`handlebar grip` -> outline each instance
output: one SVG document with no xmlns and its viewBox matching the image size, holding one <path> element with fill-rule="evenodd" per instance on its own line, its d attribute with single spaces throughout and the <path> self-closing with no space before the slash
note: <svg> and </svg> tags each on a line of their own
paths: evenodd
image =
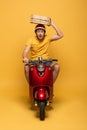
<svg viewBox="0 0 87 130">
<path fill-rule="evenodd" d="M 56 59 L 51 59 L 54 61 L 59 61 Z"/>
<path fill-rule="evenodd" d="M 25 63 L 29 64 L 30 62 L 29 63 L 30 60 L 27 61 L 29 62 L 25 62 L 24 60 L 21 61 L 24 63 Z"/>
</svg>

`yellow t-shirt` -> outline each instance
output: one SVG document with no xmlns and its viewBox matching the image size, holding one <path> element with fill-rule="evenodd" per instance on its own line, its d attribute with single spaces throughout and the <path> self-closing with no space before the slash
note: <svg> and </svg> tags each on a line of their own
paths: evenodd
<svg viewBox="0 0 87 130">
<path fill-rule="evenodd" d="M 40 55 L 43 59 L 49 59 L 48 50 L 49 45 L 51 41 L 51 39 L 47 36 L 46 35 L 43 41 L 39 41 L 36 36 L 34 37 L 29 39 L 27 43 L 25 44 L 28 45 L 31 47 L 31 59 L 33 60 L 37 60 Z"/>
</svg>

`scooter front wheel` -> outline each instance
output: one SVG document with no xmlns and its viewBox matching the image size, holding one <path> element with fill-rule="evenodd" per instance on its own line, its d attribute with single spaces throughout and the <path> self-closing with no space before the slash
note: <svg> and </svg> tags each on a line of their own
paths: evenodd
<svg viewBox="0 0 87 130">
<path fill-rule="evenodd" d="M 45 103 L 46 102 L 42 101 L 40 103 L 40 120 L 44 120 L 45 118 Z"/>
</svg>

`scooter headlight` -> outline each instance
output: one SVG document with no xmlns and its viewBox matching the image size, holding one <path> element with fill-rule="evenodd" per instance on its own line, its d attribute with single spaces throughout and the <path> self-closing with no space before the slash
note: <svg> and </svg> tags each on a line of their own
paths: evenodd
<svg viewBox="0 0 87 130">
<path fill-rule="evenodd" d="M 39 64 L 37 67 L 37 69 L 39 72 L 43 72 L 45 70 L 45 66 L 43 64 Z"/>
</svg>

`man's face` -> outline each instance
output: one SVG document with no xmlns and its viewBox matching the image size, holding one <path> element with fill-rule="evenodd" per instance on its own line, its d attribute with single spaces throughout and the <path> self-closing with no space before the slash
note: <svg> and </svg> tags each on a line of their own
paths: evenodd
<svg viewBox="0 0 87 130">
<path fill-rule="evenodd" d="M 39 40 L 43 40 L 45 36 L 45 34 L 44 30 L 40 29 L 39 28 L 36 32 L 36 35 Z"/>
</svg>

